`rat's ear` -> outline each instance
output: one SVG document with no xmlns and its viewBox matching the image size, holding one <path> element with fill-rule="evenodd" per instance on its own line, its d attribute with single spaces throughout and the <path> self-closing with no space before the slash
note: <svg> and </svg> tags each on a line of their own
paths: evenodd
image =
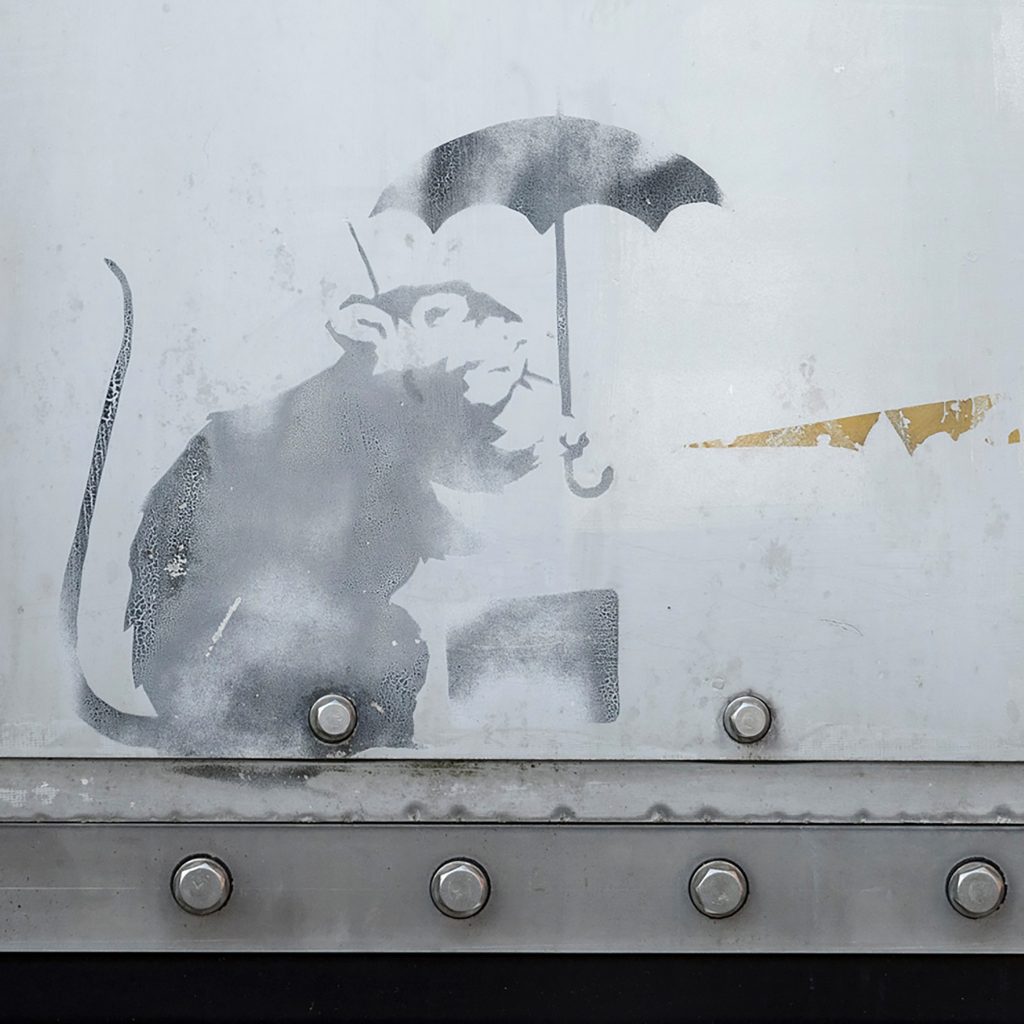
<svg viewBox="0 0 1024 1024">
<path fill-rule="evenodd" d="M 361 349 L 365 350 L 368 346 L 375 349 L 383 343 L 393 341 L 394 327 L 392 319 L 380 309 L 372 304 L 356 302 L 343 304 L 336 316 L 327 321 L 327 328 L 333 339 L 346 351 Z"/>
</svg>

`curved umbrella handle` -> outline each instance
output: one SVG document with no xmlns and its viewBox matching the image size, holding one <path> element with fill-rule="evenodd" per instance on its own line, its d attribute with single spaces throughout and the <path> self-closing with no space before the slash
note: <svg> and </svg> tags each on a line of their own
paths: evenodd
<svg viewBox="0 0 1024 1024">
<path fill-rule="evenodd" d="M 590 443 L 587 435 L 584 431 L 576 441 L 570 445 L 565 434 L 560 436 L 560 441 L 565 449 L 562 454 L 566 483 L 572 493 L 578 497 L 591 498 L 599 496 L 607 491 L 613 482 L 614 470 L 610 465 L 605 467 L 597 484 L 586 487 L 577 482 L 573 474 L 573 462 L 580 457 L 583 451 Z"/>
</svg>

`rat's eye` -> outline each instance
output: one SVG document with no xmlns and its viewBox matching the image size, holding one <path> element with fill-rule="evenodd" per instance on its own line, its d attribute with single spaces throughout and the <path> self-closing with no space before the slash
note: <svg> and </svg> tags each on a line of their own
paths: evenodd
<svg viewBox="0 0 1024 1024">
<path fill-rule="evenodd" d="M 433 328 L 443 317 L 447 323 L 456 323 L 468 318 L 469 307 L 465 298 L 459 294 L 441 292 L 423 296 L 412 309 L 411 321 L 415 327 Z"/>
</svg>

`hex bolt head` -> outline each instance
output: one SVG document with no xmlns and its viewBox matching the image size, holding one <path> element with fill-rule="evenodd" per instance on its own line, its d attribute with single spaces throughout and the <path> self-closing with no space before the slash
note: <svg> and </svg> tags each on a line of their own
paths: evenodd
<svg viewBox="0 0 1024 1024">
<path fill-rule="evenodd" d="M 224 864 L 210 856 L 195 856 L 187 859 L 178 866 L 173 874 L 171 887 L 174 898 L 181 908 L 191 914 L 202 916 L 218 912 L 227 902 L 231 895 L 232 883 L 230 872 Z"/>
<path fill-rule="evenodd" d="M 327 694 L 316 700 L 311 707 L 309 714 L 309 724 L 312 731 L 317 738 L 327 743 L 340 743 L 351 737 L 355 730 L 357 722 L 357 714 L 355 705 L 349 698 L 335 694 Z"/>
<path fill-rule="evenodd" d="M 435 871 L 430 884 L 431 898 L 439 911 L 451 918 L 464 919 L 478 914 L 485 907 L 490 895 L 490 883 L 487 873 L 480 865 L 468 860 L 459 859 L 446 862 Z"/>
<path fill-rule="evenodd" d="M 689 895 L 696 909 L 709 918 L 718 919 L 728 917 L 736 913 L 743 907 L 749 892 L 747 878 L 739 866 L 729 860 L 711 860 L 702 864 L 694 871 L 689 884 Z"/>
<path fill-rule="evenodd" d="M 963 916 L 974 919 L 986 917 L 1000 908 L 1006 896 L 1006 880 L 1001 870 L 994 864 L 980 860 L 969 860 L 955 867 L 947 880 L 947 897 L 954 909 Z"/>
<path fill-rule="evenodd" d="M 723 725 L 728 735 L 735 741 L 741 743 L 753 743 L 763 738 L 768 732 L 772 723 L 772 716 L 770 708 L 765 701 L 753 695 L 748 694 L 739 696 L 731 700 L 726 707 L 723 716 Z"/>
</svg>

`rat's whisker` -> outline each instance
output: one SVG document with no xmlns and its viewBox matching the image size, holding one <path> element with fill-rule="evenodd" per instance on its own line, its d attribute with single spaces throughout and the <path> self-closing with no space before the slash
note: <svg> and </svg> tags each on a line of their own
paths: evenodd
<svg viewBox="0 0 1024 1024">
<path fill-rule="evenodd" d="M 525 384 L 527 380 L 537 380 L 542 381 L 550 385 L 554 385 L 554 381 L 547 377 L 533 372 L 529 370 L 527 362 L 524 362 L 523 370 L 520 379 Z"/>
</svg>

